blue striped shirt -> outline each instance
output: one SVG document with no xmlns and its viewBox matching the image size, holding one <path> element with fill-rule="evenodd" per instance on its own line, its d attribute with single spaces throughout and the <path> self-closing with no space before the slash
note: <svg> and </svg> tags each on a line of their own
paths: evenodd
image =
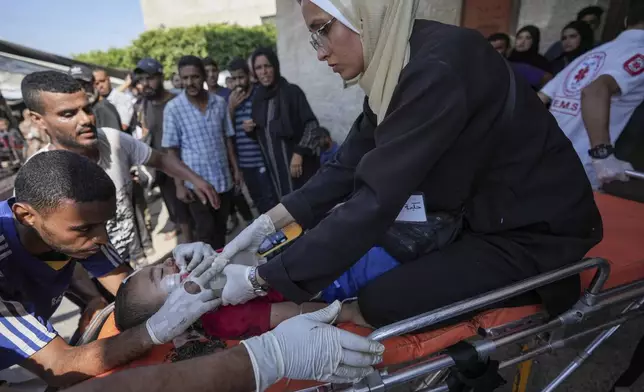
<svg viewBox="0 0 644 392">
<path fill-rule="evenodd" d="M 242 126 L 244 121 L 252 119 L 252 101 L 254 94 L 254 90 L 250 96 L 237 107 L 235 111 L 235 130 L 238 164 L 240 168 L 256 168 L 265 166 L 263 156 L 258 142 L 247 135 Z"/>
<path fill-rule="evenodd" d="M 66 260 L 46 261 L 31 255 L 21 242 L 15 225 L 13 213 L 11 209 L 14 199 L 0 202 L 0 370 L 22 362 L 42 349 L 58 335 L 49 320 L 58 307 L 71 282 L 76 262 L 80 262 L 83 267 L 94 276 L 101 277 L 111 272 L 123 263 L 117 252 L 109 243 L 101 247 L 101 251 L 83 260 L 70 259 Z"/>
</svg>

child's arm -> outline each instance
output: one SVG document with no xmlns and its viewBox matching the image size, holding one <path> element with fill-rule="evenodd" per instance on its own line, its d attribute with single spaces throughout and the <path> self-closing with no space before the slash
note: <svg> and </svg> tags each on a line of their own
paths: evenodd
<svg viewBox="0 0 644 392">
<path fill-rule="evenodd" d="M 284 321 L 300 314 L 314 312 L 328 306 L 329 304 L 313 302 L 305 303 L 298 305 L 292 302 L 271 303 L 270 326 L 271 330 Z M 342 309 L 336 321 L 337 323 L 350 322 L 359 325 L 370 327 L 361 315 L 357 302 L 352 302 L 343 304 Z"/>
<path fill-rule="evenodd" d="M 208 336 L 224 339 L 234 339 L 259 335 L 274 328 L 282 322 L 303 313 L 310 313 L 326 307 L 326 303 L 304 303 L 300 306 L 292 302 L 283 302 L 269 303 L 258 301 L 251 301 L 245 304 L 234 306 L 223 306 L 214 312 L 206 313 L 201 319 L 204 330 Z M 348 322 L 369 327 L 360 313 L 357 302 L 344 304 L 338 318 L 337 323 Z"/>
</svg>

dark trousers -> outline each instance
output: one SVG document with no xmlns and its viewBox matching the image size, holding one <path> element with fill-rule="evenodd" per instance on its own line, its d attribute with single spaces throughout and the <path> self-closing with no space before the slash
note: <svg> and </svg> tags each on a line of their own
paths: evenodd
<svg viewBox="0 0 644 392">
<path fill-rule="evenodd" d="M 229 191 L 224 193 L 219 194 L 221 204 L 219 209 L 215 210 L 210 204 L 201 204 L 198 200 L 187 205 L 195 225 L 195 236 L 194 240 L 204 242 L 210 245 L 215 249 L 223 248 L 225 244 L 226 226 L 233 195 L 233 191 Z"/>
<path fill-rule="evenodd" d="M 247 222 L 251 222 L 255 219 L 244 195 L 241 191 L 233 191 L 232 201 L 230 211 L 231 216 L 235 217 L 236 212 L 239 212 L 243 219 Z"/>
<path fill-rule="evenodd" d="M 416 260 L 404 263 L 371 281 L 359 291 L 358 298 L 360 311 L 367 322 L 376 327 L 380 327 L 469 298 L 489 291 L 494 290 L 538 274 L 535 267 L 517 268 L 517 255 L 507 253 L 492 241 L 465 234 L 463 237 L 441 250 L 432 252 Z M 529 293 L 495 306 L 497 307 L 520 306 L 539 302 L 539 296 L 535 293 Z M 450 324 L 472 316 L 465 315 L 440 325 Z"/>
<path fill-rule="evenodd" d="M 611 391 L 614 391 L 614 387 L 631 387 L 639 378 L 644 372 L 644 336 L 639 342 L 634 352 L 630 362 L 629 367 L 620 377 L 616 382 Z"/>
<path fill-rule="evenodd" d="M 262 167 L 263 168 L 242 168 L 243 176 L 251 197 L 259 213 L 261 214 L 265 213 L 276 205 L 277 205 L 279 201 L 275 194 L 269 173 L 266 168 Z"/>
<path fill-rule="evenodd" d="M 135 236 L 130 247 L 130 253 L 133 258 L 141 256 L 145 250 L 153 248 L 152 238 L 148 229 L 145 216 L 148 208 L 147 202 L 145 198 L 145 192 L 142 186 L 136 182 L 133 182 L 132 204 L 134 208 L 135 216 Z"/>
<path fill-rule="evenodd" d="M 174 181 L 174 179 L 159 171 L 157 171 L 157 179 L 156 181 L 159 187 L 171 221 L 176 224 L 185 224 L 190 222 L 190 213 L 186 204 L 177 199 L 176 194 L 176 187 Z"/>
</svg>

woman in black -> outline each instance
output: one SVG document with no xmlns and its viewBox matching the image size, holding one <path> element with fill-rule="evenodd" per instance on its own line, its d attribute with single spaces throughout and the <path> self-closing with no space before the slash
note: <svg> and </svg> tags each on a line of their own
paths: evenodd
<svg viewBox="0 0 644 392">
<path fill-rule="evenodd" d="M 592 29 L 589 24 L 583 21 L 572 21 L 565 26 L 562 30 L 561 37 L 563 52 L 560 56 L 551 62 L 551 68 L 554 75 L 560 72 L 578 57 L 591 50 L 594 46 L 594 34 Z"/>
<path fill-rule="evenodd" d="M 529 25 L 520 29 L 517 33 L 514 49 L 508 58 L 510 62 L 525 63 L 531 65 L 549 73 L 552 73 L 550 65 L 547 59 L 543 56 L 539 54 L 540 40 L 540 31 L 537 26 Z"/>
<path fill-rule="evenodd" d="M 282 253 L 257 268 L 229 265 L 223 270 L 228 279 L 222 297 L 225 305 L 248 301 L 269 287 L 295 302 L 307 301 L 333 282 L 371 248 L 380 245 L 396 221 L 407 202 L 420 199 L 428 217 L 439 212 L 462 218 L 462 228 L 452 241 L 411 260 L 398 260 L 400 265 L 371 281 L 358 292 L 358 307 L 365 320 L 373 326 L 381 326 L 462 300 L 579 261 L 602 237 L 601 221 L 586 174 L 571 144 L 528 84 L 518 77 L 512 87 L 513 75 L 506 63 L 478 32 L 427 20 L 416 19 L 417 0 L 353 0 L 324 0 L 302 0 L 301 8 L 319 59 L 326 62 L 348 84 L 359 84 L 366 94 L 363 113 L 359 115 L 337 155 L 300 189 L 283 198 L 282 202 L 247 228 L 225 248 L 220 263 L 240 249 L 255 251 L 264 236 L 295 220 L 310 231 Z M 575 277 L 535 294 L 557 313 L 580 297 L 579 278 Z M 521 300 L 534 301 L 534 294 Z"/>
<path fill-rule="evenodd" d="M 314 134 L 319 125 L 302 90 L 296 85 L 290 83 L 281 76 L 279 61 L 272 49 L 262 48 L 255 51 L 252 57 L 253 68 L 259 83 L 252 102 L 252 116 L 255 127 L 249 135 L 257 139 L 264 155 L 277 194 L 280 198 L 299 188 L 311 178 L 319 168 L 319 159 L 317 155 L 317 138 Z"/>
</svg>

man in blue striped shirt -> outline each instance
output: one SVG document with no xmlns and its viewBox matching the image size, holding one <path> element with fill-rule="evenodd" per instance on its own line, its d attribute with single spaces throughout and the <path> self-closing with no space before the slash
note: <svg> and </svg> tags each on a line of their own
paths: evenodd
<svg viewBox="0 0 644 392">
<path fill-rule="evenodd" d="M 114 337 L 79 346 L 69 346 L 53 327 L 51 318 L 71 284 L 76 266 L 80 265 L 94 276 L 111 293 L 116 295 L 118 288 L 131 270 L 121 259 L 110 243 L 106 229 L 106 222 L 113 217 L 117 209 L 115 185 L 104 169 L 82 155 L 62 149 L 35 154 L 19 171 L 15 180 L 15 198 L 0 202 L 0 370 L 19 365 L 39 376 L 51 386 L 65 387 L 129 362 L 148 351 L 155 345 L 167 343 L 187 329 L 202 314 L 217 307 L 218 303 L 186 292 L 182 287 L 173 289 L 165 306 L 156 313 L 156 320 L 149 321 Z M 29 108 L 38 108 L 47 93 L 30 88 L 23 96 Z M 86 107 L 79 113 L 68 109 L 56 115 L 68 121 L 78 122 L 90 109 Z M 201 245 L 190 244 L 174 250 L 177 259 L 195 255 L 195 248 Z M 84 92 L 80 90 L 78 99 L 86 101 Z M 215 295 L 206 291 L 204 295 Z"/>
<path fill-rule="evenodd" d="M 249 137 L 247 133 L 254 131 L 254 124 L 252 118 L 252 102 L 254 89 L 250 82 L 250 72 L 246 61 L 239 58 L 233 60 L 228 67 L 231 74 L 232 82 L 234 87 L 229 99 L 229 108 L 231 117 L 235 126 L 235 136 L 238 165 L 241 170 L 250 194 L 260 214 L 263 214 L 278 203 L 272 184 L 269 173 L 266 169 L 261 149 L 257 141 Z"/>
</svg>

